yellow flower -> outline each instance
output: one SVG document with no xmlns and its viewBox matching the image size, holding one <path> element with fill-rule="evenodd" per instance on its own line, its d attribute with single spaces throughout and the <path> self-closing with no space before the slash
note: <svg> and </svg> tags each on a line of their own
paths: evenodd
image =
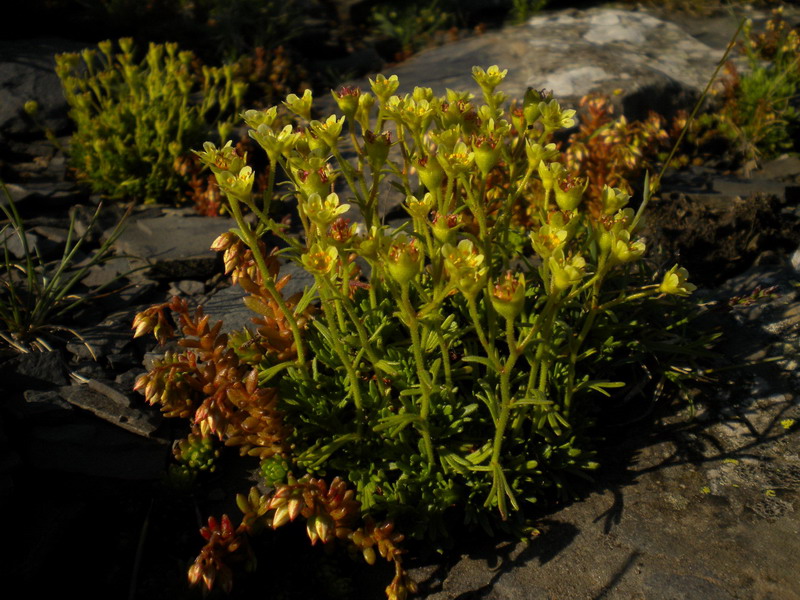
<svg viewBox="0 0 800 600">
<path fill-rule="evenodd" d="M 224 171 L 216 174 L 216 179 L 220 189 L 227 195 L 232 196 L 247 201 L 249 199 L 254 181 L 254 173 L 251 167 L 243 166 L 236 175 L 229 171 Z"/>
<path fill-rule="evenodd" d="M 629 231 L 623 229 L 617 232 L 612 231 L 607 233 L 611 236 L 610 251 L 610 256 L 618 263 L 624 263 L 638 260 L 645 253 L 645 244 L 640 241 L 631 241 Z"/>
<path fill-rule="evenodd" d="M 306 89 L 302 97 L 299 97 L 295 94 L 289 94 L 283 104 L 291 111 L 307 121 L 311 121 L 311 108 L 313 99 L 311 90 Z"/>
<path fill-rule="evenodd" d="M 375 79 L 376 80 L 369 79 L 372 91 L 379 99 L 383 103 L 385 103 L 391 95 L 395 93 L 399 86 L 399 82 L 396 75 L 392 75 L 387 79 L 383 74 L 378 74 Z"/>
<path fill-rule="evenodd" d="M 674 295 L 687 296 L 697 287 L 688 282 L 688 271 L 684 268 L 675 265 L 666 273 L 658 289 L 662 293 L 670 294 Z"/>
<path fill-rule="evenodd" d="M 554 292 L 564 291 L 581 282 L 585 275 L 586 261 L 579 255 L 572 256 L 568 262 L 565 257 L 562 249 L 558 249 L 548 260 L 548 264 L 551 276 L 551 285 Z"/>
<path fill-rule="evenodd" d="M 497 65 L 494 65 L 489 67 L 485 72 L 483 68 L 473 65 L 472 72 L 473 77 L 485 94 L 490 95 L 494 92 L 494 90 L 504 79 L 508 73 L 507 69 L 501 71 Z"/>
<path fill-rule="evenodd" d="M 515 276 L 509 270 L 501 280 L 495 282 L 491 292 L 490 299 L 492 305 L 496 312 L 508 320 L 513 321 L 523 309 L 526 289 L 524 274 L 520 273 Z"/>
<path fill-rule="evenodd" d="M 330 147 L 332 148 L 336 146 L 344 125 L 345 117 L 337 119 L 335 115 L 330 115 L 324 123 L 319 121 L 314 120 L 310 122 L 310 128 L 313 133 Z"/>
<path fill-rule="evenodd" d="M 262 124 L 271 127 L 275 120 L 277 115 L 277 107 L 274 106 L 264 110 L 248 110 L 244 112 L 242 116 L 246 124 L 252 129 L 258 129 Z"/>
<path fill-rule="evenodd" d="M 323 231 L 340 216 L 348 211 L 351 206 L 348 204 L 340 204 L 337 193 L 328 194 L 324 201 L 318 193 L 312 193 L 308 198 L 303 207 L 307 216 L 313 222 Z"/>
<path fill-rule="evenodd" d="M 432 194 L 428 192 L 424 195 L 422 200 L 417 199 L 414 195 L 408 195 L 406 198 L 405 210 L 414 218 L 426 219 L 432 209 L 434 201 Z"/>
<path fill-rule="evenodd" d="M 335 265 L 338 257 L 338 249 L 334 246 L 330 246 L 325 248 L 316 242 L 306 253 L 302 255 L 301 260 L 306 270 L 311 273 L 317 275 L 324 275 L 329 273 Z"/>
<path fill-rule="evenodd" d="M 389 274 L 395 281 L 401 285 L 406 285 L 420 272 L 422 264 L 422 253 L 418 247 L 415 239 L 408 240 L 405 235 L 401 235 L 391 244 L 388 250 L 386 266 Z"/>
<path fill-rule="evenodd" d="M 538 106 L 541 121 L 546 131 L 554 131 L 558 129 L 572 127 L 575 123 L 574 116 L 576 113 L 575 109 L 562 110 L 559 103 L 554 98 L 548 102 L 540 102 Z"/>
<path fill-rule="evenodd" d="M 606 215 L 611 215 L 626 206 L 630 198 L 630 195 L 619 189 L 604 185 L 601 195 L 601 201 L 603 208 L 603 213 Z"/>
<path fill-rule="evenodd" d="M 488 272 L 488 268 L 482 266 L 485 259 L 484 255 L 479 253 L 470 240 L 461 240 L 456 247 L 445 243 L 440 250 L 445 260 L 445 266 L 451 280 L 459 290 L 467 297 L 473 297 L 485 284 Z"/>
<path fill-rule="evenodd" d="M 287 125 L 276 135 L 270 126 L 263 122 L 256 130 L 250 130 L 249 134 L 266 152 L 271 163 L 275 163 L 280 155 L 284 154 L 294 147 L 299 137 L 299 133 L 294 133 L 292 125 Z"/>
</svg>

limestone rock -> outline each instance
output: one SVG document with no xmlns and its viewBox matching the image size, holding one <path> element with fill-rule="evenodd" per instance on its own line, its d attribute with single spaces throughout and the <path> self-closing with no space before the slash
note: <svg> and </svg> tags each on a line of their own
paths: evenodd
<svg viewBox="0 0 800 600">
<path fill-rule="evenodd" d="M 210 250 L 210 246 L 219 234 L 229 230 L 233 225 L 232 220 L 227 218 L 208 218 L 199 216 L 188 210 L 173 210 L 158 216 L 132 216 L 125 230 L 114 245 L 116 253 L 130 256 L 130 266 L 134 268 L 144 265 L 150 266 L 148 273 L 151 277 L 171 280 L 190 279 L 204 279 L 211 276 L 217 269 L 220 260 L 216 252 Z"/>
<path fill-rule="evenodd" d="M 59 80 L 55 72 L 54 54 L 81 50 L 85 45 L 77 42 L 54 38 L 40 38 L 32 40 L 8 40 L 0 42 L 0 56 L 4 57 L 0 63 L 0 133 L 4 136 L 23 136 L 35 129 L 23 111 L 23 104 L 29 100 L 36 100 L 40 106 L 40 117 L 44 125 L 59 133 L 69 129 L 70 123 L 67 117 L 68 106 L 64 98 Z"/>
<path fill-rule="evenodd" d="M 623 90 L 617 99 L 628 118 L 642 118 L 650 109 L 665 113 L 689 107 L 708 81 L 722 53 L 702 43 L 674 24 L 657 18 L 647 12 L 604 8 L 584 10 L 566 10 L 534 17 L 524 24 L 490 32 L 468 39 L 423 51 L 401 64 L 383 70 L 398 75 L 401 84 L 398 93 L 411 92 L 414 86 L 432 87 L 436 94 L 443 94 L 446 88 L 468 90 L 479 96 L 481 92 L 471 76 L 472 65 L 486 67 L 495 64 L 510 71 L 501 88 L 512 98 L 521 98 L 528 88 L 551 90 L 559 101 L 566 105 L 575 104 L 579 98 L 592 91 L 612 94 L 619 89 Z M 365 78 L 355 83 L 366 90 L 370 85 Z M 333 103 L 326 97 L 322 103 L 326 109 L 333 109 Z"/>
</svg>

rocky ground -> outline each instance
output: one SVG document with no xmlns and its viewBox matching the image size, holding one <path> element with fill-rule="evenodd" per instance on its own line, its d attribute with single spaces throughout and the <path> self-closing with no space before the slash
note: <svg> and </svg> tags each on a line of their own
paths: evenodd
<svg viewBox="0 0 800 600">
<path fill-rule="evenodd" d="M 784 156 L 745 176 L 709 165 L 670 175 L 650 213 L 649 246 L 688 267 L 707 309 L 701 325 L 725 332 L 706 384 L 692 387 L 692 405 L 657 397 L 646 414 L 631 414 L 602 442 L 603 469 L 572 503 L 543 507 L 538 517 L 540 535 L 526 544 L 454 531 L 455 547 L 441 556 L 415 548 L 409 561 L 423 597 L 438 600 L 632 598 L 659 599 L 800 599 L 795 557 L 800 551 L 800 442 L 797 425 L 785 427 L 788 418 L 800 421 L 797 369 L 800 263 L 799 159 Z M 71 324 L 87 343 L 72 340 L 61 350 L 1 357 L 0 378 L 4 399 L 0 412 L 0 494 L 14 553 L 0 568 L 7 581 L 21 581 L 34 596 L 71 586 L 89 597 L 176 598 L 200 596 L 184 587 L 186 566 L 199 548 L 199 519 L 220 512 L 235 492 L 249 488 L 246 473 L 239 480 L 212 479 L 202 493 L 179 492 L 162 483 L 178 424 L 163 421 L 131 388 L 156 349 L 129 335 L 134 313 L 175 293 L 202 304 L 232 329 L 249 323 L 235 288 L 226 288 L 218 259 L 207 246 L 230 222 L 194 216 L 190 210 L 152 206 L 135 210 L 114 249 L 119 258 L 93 270 L 83 284 L 92 289 L 137 266 L 115 293 L 77 314 Z M 506 92 L 517 97 L 529 86 L 553 88 L 557 97 L 572 101 L 589 91 L 623 89 L 618 107 L 634 119 L 651 107 L 668 112 L 689 103 L 705 84 L 737 24 L 726 15 L 693 20 L 613 8 L 548 12 L 524 24 L 427 50 L 392 68 L 404 84 L 471 89 L 470 66 L 498 64 L 510 70 Z M 70 207 L 91 204 L 86 194 L 64 178 L 64 157 L 45 142 L 29 139 L 18 106 L 32 95 L 40 98 L 51 126 L 66 118 L 50 68 L 53 53 L 74 48 L 54 40 L 34 44 L 0 43 L 0 129 L 3 133 L 3 172 L 16 174 L 8 188 L 25 217 L 32 242 L 56 255 L 64 242 Z M 389 578 L 383 570 L 355 568 L 347 558 L 306 551 L 303 538 L 290 532 L 264 541 L 265 560 L 257 575 L 236 584 L 235 597 L 269 594 L 278 598 L 379 598 Z M 748 295 L 758 286 L 775 289 L 767 301 L 731 305 L 729 299 Z M 110 206 L 104 227 L 109 228 L 120 211 Z"/>
</svg>

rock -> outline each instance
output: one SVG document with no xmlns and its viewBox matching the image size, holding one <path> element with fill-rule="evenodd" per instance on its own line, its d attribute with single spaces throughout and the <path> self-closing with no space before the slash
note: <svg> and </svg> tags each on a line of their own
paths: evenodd
<svg viewBox="0 0 800 600">
<path fill-rule="evenodd" d="M 254 326 L 251 320 L 256 314 L 244 305 L 243 299 L 246 295 L 243 289 L 237 286 L 230 286 L 219 291 L 210 296 L 203 304 L 205 313 L 210 316 L 212 323 L 221 320 L 223 321 L 223 332 L 237 331 L 247 327 L 252 330 Z"/>
<path fill-rule="evenodd" d="M 101 360 L 105 356 L 122 353 L 133 341 L 133 334 L 131 330 L 131 324 L 137 311 L 136 307 L 118 311 L 105 317 L 98 325 L 80 329 L 81 341 L 72 342 L 67 344 L 67 350 L 79 359 L 90 359 Z"/>
<path fill-rule="evenodd" d="M 73 407 L 61 397 L 57 391 L 51 390 L 44 391 L 36 390 L 25 390 L 22 397 L 14 395 L 6 400 L 6 406 L 17 419 L 22 420 L 46 418 L 64 418 L 73 411 Z"/>
<path fill-rule="evenodd" d="M 156 217 L 144 217 L 132 216 L 128 226 L 113 246 L 117 253 L 130 256 L 129 263 L 132 268 L 144 265 L 150 266 L 147 273 L 150 277 L 169 280 L 192 279 L 207 279 L 219 268 L 220 260 L 216 252 L 210 251 L 210 246 L 217 236 L 231 228 L 233 224 L 230 219 L 200 217 L 188 210 L 175 210 Z"/>
<path fill-rule="evenodd" d="M 781 197 L 761 194 L 743 196 L 738 194 L 769 187 L 718 178 L 713 183 L 714 187 L 731 193 L 721 193 L 713 190 L 703 190 L 699 182 L 689 183 L 698 186 L 686 193 L 670 192 L 672 186 L 665 184 L 661 198 L 651 202 L 647 211 L 645 232 L 649 250 L 648 257 L 658 262 L 674 264 L 678 262 L 689 271 L 691 278 L 701 285 L 713 285 L 746 270 L 765 252 L 789 254 L 800 244 L 800 217 L 784 212 L 786 205 Z"/>
<path fill-rule="evenodd" d="M 800 158 L 788 155 L 784 155 L 763 164 L 761 168 L 751 174 L 751 178 L 760 180 L 762 179 L 792 182 L 798 182 L 800 179 Z"/>
<path fill-rule="evenodd" d="M 712 183 L 712 190 L 723 195 L 745 199 L 756 194 L 763 194 L 775 196 L 785 201 L 786 195 L 786 184 L 774 180 L 762 179 L 754 181 L 752 180 L 745 180 L 728 176 L 718 176 L 713 178 Z"/>
<path fill-rule="evenodd" d="M 90 267 L 86 275 L 80 282 L 90 288 L 96 288 L 112 284 L 115 280 L 118 281 L 127 274 L 131 272 L 131 268 L 129 260 L 124 257 L 114 257 Z"/>
<path fill-rule="evenodd" d="M 8 249 L 12 256 L 17 259 L 23 259 L 26 255 L 24 248 L 26 244 L 29 254 L 35 258 L 34 250 L 39 239 L 36 235 L 26 231 L 24 234 L 25 240 L 25 244 L 23 244 L 22 233 L 11 229 L 0 231 L 0 247 L 4 247 Z"/>
<path fill-rule="evenodd" d="M 243 299 L 247 294 L 238 286 L 234 285 L 219 291 L 210 296 L 203 304 L 206 314 L 210 316 L 212 321 L 223 320 L 223 326 L 222 331 L 227 332 L 240 330 L 246 327 L 254 330 L 254 325 L 251 320 L 256 314 L 244 305 Z M 290 262 L 281 266 L 279 278 L 287 274 L 293 275 L 291 279 L 282 290 L 284 298 L 288 298 L 298 292 L 303 292 L 306 287 L 314 284 L 313 276 L 296 263 Z"/>
<path fill-rule="evenodd" d="M 604 8 L 569 10 L 534 17 L 522 25 L 502 29 L 421 52 L 403 63 L 383 70 L 399 76 L 401 93 L 411 92 L 414 86 L 430 87 L 440 96 L 447 88 L 470 91 L 480 97 L 480 90 L 470 74 L 474 65 L 485 67 L 495 64 L 508 69 L 508 74 L 500 89 L 513 98 L 521 98 L 529 87 L 550 90 L 563 105 L 575 105 L 582 96 L 590 92 L 600 92 L 611 95 L 620 88 L 623 92 L 614 99 L 630 119 L 643 118 L 650 109 L 669 115 L 679 108 L 688 108 L 703 89 L 722 55 L 691 36 L 674 24 L 657 18 L 647 12 Z M 336 104 L 328 97 L 319 104 L 332 111 Z M 370 87 L 365 79 L 354 83 L 365 89 Z"/>
<path fill-rule="evenodd" d="M 45 212 L 57 212 L 71 206 L 85 196 L 74 183 L 68 182 L 53 183 L 49 182 L 26 182 L 15 184 L 5 184 L 8 190 L 12 200 L 17 207 L 23 218 L 32 213 L 39 215 Z M 0 205 L 5 206 L 8 202 L 5 194 L 0 193 Z"/>
<path fill-rule="evenodd" d="M 170 284 L 169 292 L 171 295 L 186 296 L 198 296 L 203 294 L 205 290 L 205 286 L 204 282 L 195 280 L 182 280 Z"/>
<path fill-rule="evenodd" d="M 0 378 L 7 390 L 14 390 L 41 389 L 53 386 L 64 385 L 68 383 L 65 366 L 60 353 L 55 351 L 33 352 L 18 355 L 0 364 Z"/>
<path fill-rule="evenodd" d="M 85 384 L 61 387 L 59 391 L 60 395 L 71 404 L 87 411 L 102 419 L 130 432 L 146 437 L 151 437 L 158 427 L 160 420 L 160 414 L 143 410 L 141 405 L 131 409 L 131 400 L 127 395 L 120 392 L 113 387 L 96 380 L 90 380 L 90 384 Z"/>
<path fill-rule="evenodd" d="M 67 132 L 72 124 L 67 115 L 68 107 L 63 95 L 60 82 L 55 72 L 54 54 L 81 50 L 85 44 L 57 38 L 40 38 L 31 40 L 7 40 L 0 42 L 0 129 L 0 135 L 20 138 L 39 137 L 41 132 L 23 111 L 24 102 L 35 99 L 39 104 L 39 117 L 43 125 L 59 133 Z"/>
</svg>

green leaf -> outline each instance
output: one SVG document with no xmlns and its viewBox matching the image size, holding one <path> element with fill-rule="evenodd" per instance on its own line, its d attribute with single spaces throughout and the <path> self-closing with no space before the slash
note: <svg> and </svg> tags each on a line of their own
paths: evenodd
<svg viewBox="0 0 800 600">
<path fill-rule="evenodd" d="M 491 370 L 495 370 L 495 366 L 488 358 L 484 357 L 471 355 L 472 356 L 466 356 L 462 357 L 463 362 L 477 363 L 481 364 L 485 366 Z"/>
<path fill-rule="evenodd" d="M 264 385 L 268 382 L 279 373 L 287 368 L 292 367 L 295 363 L 290 361 L 286 361 L 277 365 L 275 365 L 263 371 L 258 374 L 259 385 Z"/>
</svg>

